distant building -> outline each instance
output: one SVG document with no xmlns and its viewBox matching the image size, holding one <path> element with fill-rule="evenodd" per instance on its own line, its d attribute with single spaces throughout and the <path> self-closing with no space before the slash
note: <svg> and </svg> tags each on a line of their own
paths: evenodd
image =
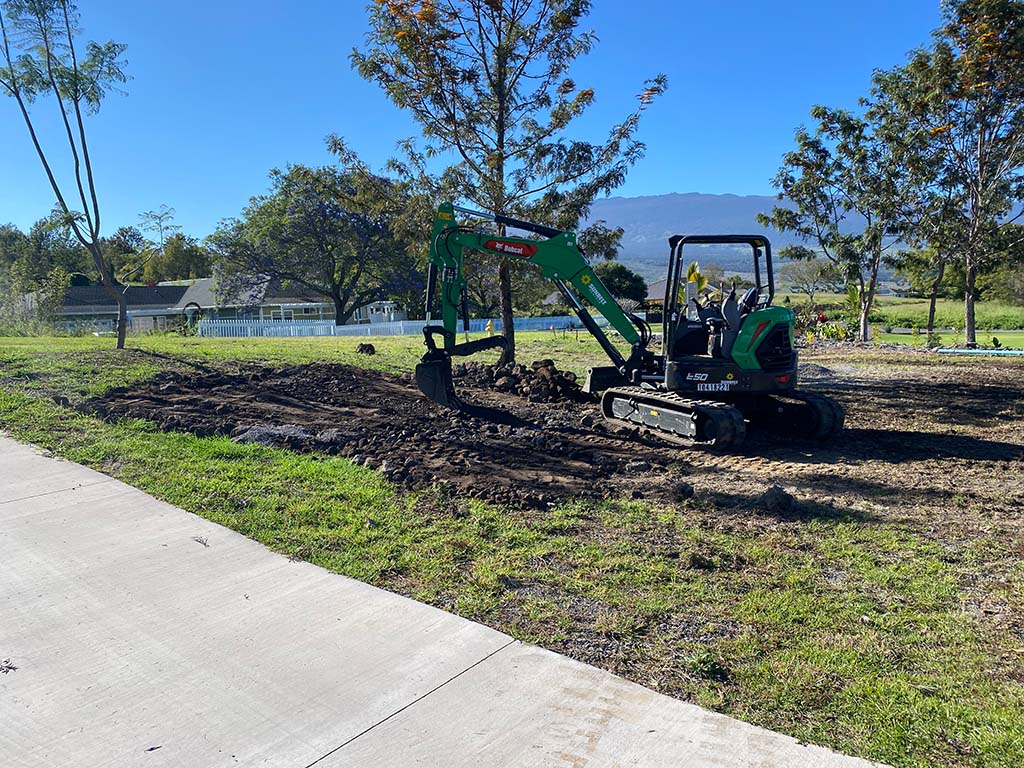
<svg viewBox="0 0 1024 768">
<path fill-rule="evenodd" d="M 667 284 L 667 278 L 663 278 L 648 284 L 647 294 L 645 305 L 649 307 L 655 306 L 660 307 L 664 304 L 665 295 Z"/>
<path fill-rule="evenodd" d="M 272 286 L 260 289 L 249 296 L 225 299 L 216 295 L 214 277 L 188 281 L 177 281 L 147 286 L 128 286 L 125 290 L 129 328 L 134 331 L 164 330 L 201 319 L 245 319 L 269 321 L 319 320 L 335 320 L 334 305 L 317 294 L 304 295 L 299 291 Z M 117 315 L 117 305 L 101 285 L 69 286 L 56 325 L 70 331 L 85 329 L 104 331 L 114 331 Z M 379 301 L 358 309 L 348 324 L 387 322 L 407 319 L 407 313 L 391 301 Z"/>
</svg>

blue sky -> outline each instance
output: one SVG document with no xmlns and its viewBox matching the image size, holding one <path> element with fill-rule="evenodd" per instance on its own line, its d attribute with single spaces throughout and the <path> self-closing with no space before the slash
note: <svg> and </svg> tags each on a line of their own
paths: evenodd
<svg viewBox="0 0 1024 768">
<path fill-rule="evenodd" d="M 363 0 L 213 0 L 167 4 L 101 0 L 81 1 L 85 37 L 126 43 L 130 80 L 125 95 L 111 94 L 89 127 L 106 234 L 122 224 L 137 224 L 138 213 L 168 204 L 186 233 L 205 237 L 222 218 L 237 215 L 250 197 L 267 189 L 267 170 L 290 163 L 330 163 L 322 139 L 336 131 L 366 160 L 378 168 L 394 153 L 397 140 L 418 134 L 414 123 L 351 70 L 347 57 L 366 32 Z M 575 69 L 576 82 L 596 88 L 597 102 L 579 129 L 585 138 L 598 139 L 631 109 L 644 79 L 661 71 L 669 76 L 669 90 L 647 112 L 640 133 L 648 152 L 616 194 L 631 196 L 680 192 L 771 194 L 770 179 L 813 103 L 852 107 L 868 87 L 872 69 L 902 63 L 906 52 L 922 44 L 939 21 L 938 0 L 746 0 L 694 2 L 595 0 L 590 22 L 601 42 Z M 0 98 L 0 223 L 12 222 L 25 229 L 51 209 L 54 199 L 11 99 Z M 35 110 L 44 138 L 57 140 L 55 115 L 41 102 Z"/>
</svg>

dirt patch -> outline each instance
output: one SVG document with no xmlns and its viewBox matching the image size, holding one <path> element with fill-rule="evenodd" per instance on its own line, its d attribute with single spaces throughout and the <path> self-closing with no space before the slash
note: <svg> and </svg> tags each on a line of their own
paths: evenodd
<svg viewBox="0 0 1024 768">
<path fill-rule="evenodd" d="M 525 506 L 542 506 L 569 495 L 595 497 L 645 494 L 635 486 L 640 475 L 664 478 L 668 467 L 681 461 L 680 449 L 626 428 L 605 427 L 591 402 L 531 402 L 538 377 L 520 371 L 525 397 L 461 383 L 460 396 L 469 407 L 464 411 L 447 410 L 425 399 L 409 379 L 338 364 L 315 364 L 285 369 L 256 368 L 236 373 L 181 374 L 169 371 L 140 387 L 115 389 L 82 405 L 82 410 L 108 418 L 148 418 L 164 429 L 186 431 L 201 435 L 231 435 L 237 440 L 344 456 L 384 473 L 391 480 L 412 490 L 447 483 L 460 495 Z M 653 493 L 666 484 L 658 480 L 645 493 Z M 542 396 L 556 396 L 558 389 L 553 388 Z"/>
<path fill-rule="evenodd" d="M 251 367 L 230 372 L 168 371 L 141 386 L 114 390 L 79 407 L 106 418 L 145 418 L 164 428 L 342 456 L 380 471 L 397 484 L 413 490 L 443 484 L 456 495 L 528 507 L 542 507 L 567 497 L 602 498 L 652 498 L 678 502 L 698 493 L 745 518 L 754 513 L 769 520 L 845 514 L 870 518 L 876 499 L 888 507 L 937 502 L 944 496 L 989 498 L 998 485 L 1003 519 L 1017 517 L 1011 506 L 1021 498 L 1020 482 L 1006 481 L 1021 470 L 1024 408 L 1019 366 L 860 366 L 841 366 L 830 360 L 828 367 L 813 362 L 801 367 L 804 387 L 836 396 L 848 410 L 847 429 L 840 439 L 826 445 L 752 433 L 741 450 L 726 454 L 699 448 L 682 448 L 645 431 L 603 423 L 594 402 L 580 402 L 571 378 L 549 365 L 521 368 L 510 392 L 492 389 L 508 372 L 469 367 L 456 378 L 467 411 L 446 410 L 422 397 L 408 376 L 395 376 L 339 364 L 314 364 L 288 368 Z M 762 496 L 776 482 L 796 497 L 783 508 Z M 557 402 L 537 401 L 536 381 L 556 382 L 541 395 Z M 556 375 L 535 375 L 546 366 Z"/>
</svg>

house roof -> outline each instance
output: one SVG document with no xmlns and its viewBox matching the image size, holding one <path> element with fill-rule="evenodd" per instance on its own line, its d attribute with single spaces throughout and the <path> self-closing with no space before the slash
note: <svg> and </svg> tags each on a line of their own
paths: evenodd
<svg viewBox="0 0 1024 768">
<path fill-rule="evenodd" d="M 235 297 L 229 301 L 218 295 L 216 279 L 211 277 L 185 281 L 174 281 L 145 286 L 132 284 L 124 290 L 129 312 L 166 310 L 170 313 L 179 314 L 189 305 L 197 305 L 202 309 L 211 309 L 224 307 L 253 306 L 270 304 L 297 305 L 330 303 L 322 296 L 294 285 L 284 288 L 278 285 L 255 287 L 247 298 Z M 64 297 L 63 308 L 66 314 L 112 313 L 116 311 L 116 304 L 102 285 L 70 286 Z"/>
<path fill-rule="evenodd" d="M 187 287 L 185 292 L 178 302 L 177 306 L 184 307 L 191 304 L 195 304 L 204 309 L 219 306 L 215 292 L 215 278 L 201 278 L 193 281 Z"/>
<path fill-rule="evenodd" d="M 667 284 L 667 278 L 663 278 L 653 282 L 648 285 L 646 302 L 660 301 L 664 301 Z"/>
<path fill-rule="evenodd" d="M 128 286 L 125 290 L 125 298 L 130 310 L 140 310 L 164 309 L 175 306 L 185 293 L 188 287 L 181 285 L 157 285 L 155 286 Z M 116 304 L 102 285 L 70 286 L 67 290 L 63 303 L 64 310 L 79 312 L 92 310 L 101 311 L 112 311 Z"/>
</svg>

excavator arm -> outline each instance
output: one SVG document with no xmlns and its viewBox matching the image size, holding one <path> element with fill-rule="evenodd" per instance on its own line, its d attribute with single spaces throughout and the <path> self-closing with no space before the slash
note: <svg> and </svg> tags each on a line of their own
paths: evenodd
<svg viewBox="0 0 1024 768">
<path fill-rule="evenodd" d="M 417 383 L 425 394 L 443 405 L 457 405 L 451 378 L 451 357 L 467 355 L 490 348 L 504 347 L 505 339 L 499 336 L 457 343 L 458 320 L 461 315 L 467 333 L 469 325 L 463 264 L 467 253 L 477 252 L 526 261 L 540 269 L 543 276 L 555 284 L 584 326 L 597 340 L 617 370 L 629 381 L 640 368 L 649 338 L 649 330 L 644 322 L 627 314 L 600 280 L 577 245 L 575 234 L 511 218 L 456 208 L 450 203 L 442 203 L 436 214 L 431 239 L 427 279 L 425 339 L 428 351 L 416 369 Z M 545 239 L 533 239 L 484 233 L 459 225 L 456 219 L 456 213 L 490 220 L 502 226 L 531 232 Z M 586 308 L 581 297 L 595 307 L 632 349 L 625 358 Z M 440 325 L 435 321 L 434 306 L 440 302 Z"/>
</svg>

